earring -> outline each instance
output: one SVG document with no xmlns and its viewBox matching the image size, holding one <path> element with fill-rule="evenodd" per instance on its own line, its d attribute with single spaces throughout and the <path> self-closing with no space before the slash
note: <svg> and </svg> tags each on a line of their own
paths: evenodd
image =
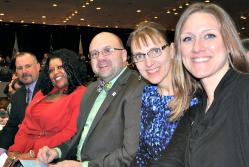
<svg viewBox="0 0 249 167">
<path fill-rule="evenodd" d="M 140 74 L 138 77 L 138 80 L 141 80 L 142 78 L 142 76 Z"/>
</svg>

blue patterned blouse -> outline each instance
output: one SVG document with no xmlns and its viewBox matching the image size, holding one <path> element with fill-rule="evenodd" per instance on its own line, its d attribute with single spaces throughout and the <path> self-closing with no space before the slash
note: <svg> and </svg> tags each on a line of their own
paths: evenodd
<svg viewBox="0 0 249 167">
<path fill-rule="evenodd" d="M 138 151 L 136 155 L 136 165 L 140 167 L 146 167 L 149 161 L 154 160 L 160 160 L 162 152 L 164 152 L 177 126 L 178 122 L 179 121 L 171 122 L 169 120 L 171 110 L 168 107 L 169 102 L 173 99 L 173 96 L 162 96 L 157 92 L 158 87 L 154 85 L 149 85 L 144 88 L 143 92 L 142 101 L 141 113 L 140 134 L 139 147 Z M 193 99 L 191 102 L 191 106 L 197 104 L 197 99 Z"/>
</svg>

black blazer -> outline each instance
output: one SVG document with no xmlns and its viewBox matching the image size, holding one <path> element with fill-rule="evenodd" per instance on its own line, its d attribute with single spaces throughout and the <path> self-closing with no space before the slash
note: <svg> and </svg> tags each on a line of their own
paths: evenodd
<svg viewBox="0 0 249 167">
<path fill-rule="evenodd" d="M 145 82 L 140 80 L 136 72 L 129 69 L 126 69 L 122 75 L 118 79 L 109 91 L 107 96 L 99 109 L 97 114 L 91 126 L 82 149 L 81 155 L 82 161 L 90 161 L 89 166 L 97 166 L 101 167 L 106 166 L 111 167 L 130 166 L 138 147 L 141 99 L 142 92 Z M 75 156 L 78 144 L 88 116 L 96 98 L 99 94 L 96 89 L 98 84 L 95 82 L 88 86 L 81 102 L 80 115 L 78 121 L 78 131 L 71 141 L 67 142 L 59 147 L 62 152 L 62 158 L 67 160 L 71 156 Z"/>
<path fill-rule="evenodd" d="M 9 119 L 6 125 L 0 133 L 0 148 L 3 148 L 7 150 L 14 142 L 14 139 L 17 132 L 19 128 L 18 125 L 23 121 L 25 114 L 25 110 L 27 105 L 26 102 L 26 91 L 25 86 L 23 86 L 19 89 L 12 95 L 10 103 L 11 103 L 11 109 Z M 40 75 L 36 83 L 33 95 L 40 89 L 40 83 L 41 79 Z"/>
</svg>

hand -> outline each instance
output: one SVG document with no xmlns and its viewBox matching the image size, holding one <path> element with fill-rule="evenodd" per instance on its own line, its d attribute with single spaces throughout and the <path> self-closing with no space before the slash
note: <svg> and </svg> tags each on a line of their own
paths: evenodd
<svg viewBox="0 0 249 167">
<path fill-rule="evenodd" d="M 41 148 L 40 148 L 38 153 L 37 155 L 37 159 L 42 162 L 45 163 L 49 163 L 58 157 L 58 152 L 54 149 L 52 149 L 46 146 L 45 146 Z"/>
<path fill-rule="evenodd" d="M 58 162 L 58 163 L 51 165 L 53 164 L 49 164 L 48 167 L 82 167 L 82 162 L 75 161 L 71 160 L 64 160 L 66 161 Z"/>
</svg>

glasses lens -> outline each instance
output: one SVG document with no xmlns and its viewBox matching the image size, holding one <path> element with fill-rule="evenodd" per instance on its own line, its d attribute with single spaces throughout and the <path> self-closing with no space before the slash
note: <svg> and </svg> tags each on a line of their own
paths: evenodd
<svg viewBox="0 0 249 167">
<path fill-rule="evenodd" d="M 92 59 L 97 58 L 99 53 L 98 51 L 92 51 L 94 52 L 90 52 L 90 54 L 89 58 Z"/>
<path fill-rule="evenodd" d="M 148 56 L 151 57 L 156 57 L 160 56 L 162 52 L 161 48 L 153 48 L 148 52 Z"/>
<path fill-rule="evenodd" d="M 115 50 L 112 48 L 104 48 L 102 52 L 103 52 L 104 55 L 109 55 Z"/>
<path fill-rule="evenodd" d="M 134 63 L 135 62 L 139 62 L 144 60 L 145 54 L 137 54 L 133 56 Z"/>
</svg>

